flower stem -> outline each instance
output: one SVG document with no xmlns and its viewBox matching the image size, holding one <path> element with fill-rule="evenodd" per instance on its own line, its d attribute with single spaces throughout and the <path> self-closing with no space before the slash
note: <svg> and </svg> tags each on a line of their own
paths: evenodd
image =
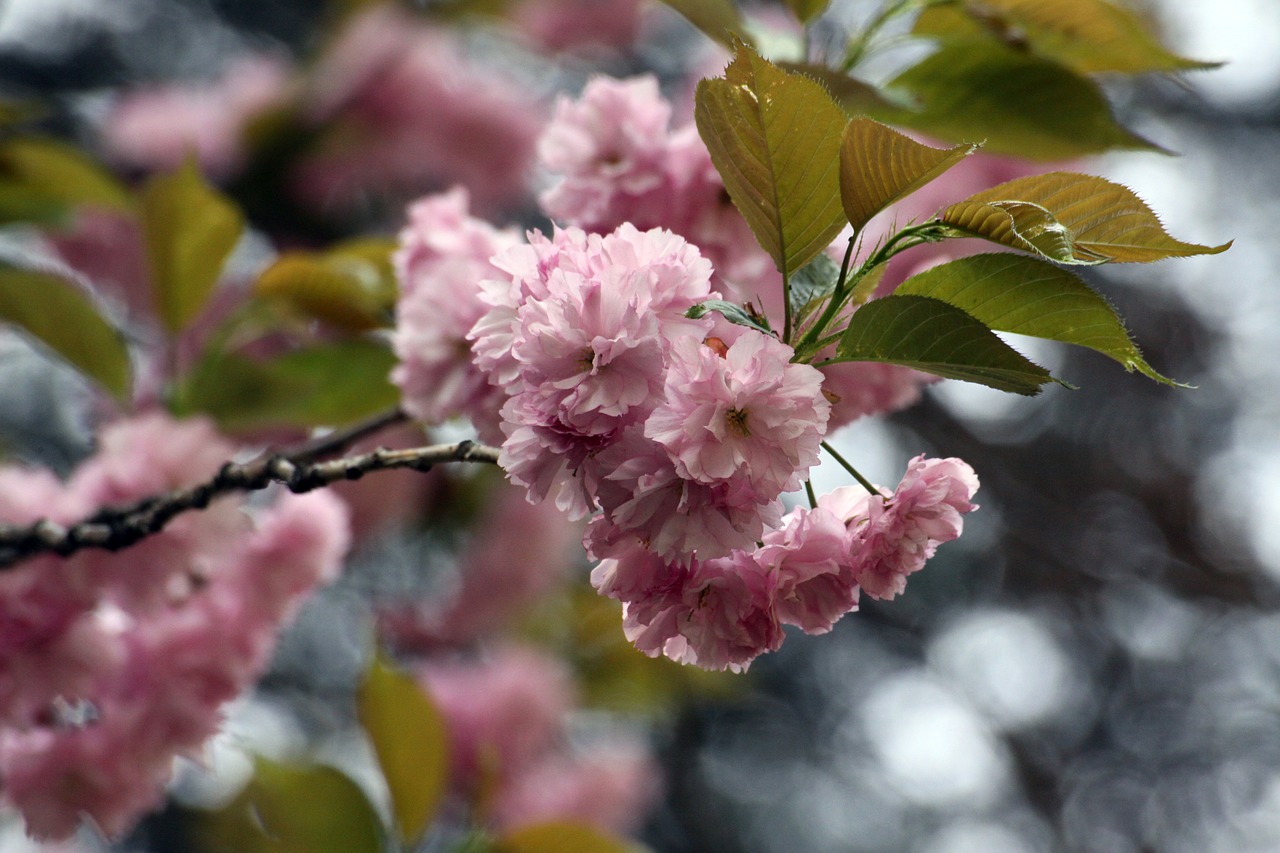
<svg viewBox="0 0 1280 853">
<path fill-rule="evenodd" d="M 811 480 L 805 480 L 805 488 L 811 509 L 817 507 L 817 500 L 815 492 L 813 488 Z"/>
<path fill-rule="evenodd" d="M 883 497 L 883 493 L 858 472 L 850 463 L 827 442 L 821 442 L 821 447 L 829 454 L 861 485 L 872 495 Z"/>
</svg>

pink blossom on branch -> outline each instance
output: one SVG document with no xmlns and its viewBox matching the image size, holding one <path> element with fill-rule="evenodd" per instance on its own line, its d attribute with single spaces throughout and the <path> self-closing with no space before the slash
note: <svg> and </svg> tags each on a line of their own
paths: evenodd
<svg viewBox="0 0 1280 853">
<path fill-rule="evenodd" d="M 22 811 L 30 834 L 42 838 L 67 837 L 86 816 L 110 836 L 118 836 L 162 800 L 175 756 L 198 757 L 203 742 L 218 730 L 221 706 L 244 690 L 265 666 L 275 633 L 309 591 L 336 575 L 347 546 L 347 515 L 340 501 L 325 492 L 283 497 L 254 523 L 234 500 L 223 499 L 205 512 L 184 516 L 139 546 L 117 554 L 83 552 L 64 560 L 49 558 L 32 561 L 6 574 L 0 589 L 0 613 L 19 603 L 28 618 L 21 632 L 6 621 L 0 641 L 0 659 L 10 674 L 40 667 L 47 676 L 22 682 L 0 710 L 0 798 Z M 104 432 L 99 453 L 80 467 L 59 494 L 45 486 L 51 516 L 65 518 L 69 506 L 130 502 L 202 479 L 229 448 L 204 421 L 177 422 L 155 413 L 111 426 Z M 65 606 L 39 611 L 31 605 L 62 595 Z M 15 485 L 10 474 L 0 484 Z M 18 510 L 16 521 L 32 513 Z"/>
<path fill-rule="evenodd" d="M 922 454 L 912 460 L 893 495 L 871 495 L 858 487 L 845 487 L 820 498 L 819 504 L 846 522 L 850 537 L 850 557 L 853 574 L 862 590 L 876 599 L 892 599 L 905 590 L 907 576 L 921 569 L 940 544 L 958 538 L 963 530 L 963 515 L 977 508 L 970 500 L 980 484 L 969 464 L 959 459 L 926 459 Z"/>
<path fill-rule="evenodd" d="M 408 209 L 409 224 L 400 232 L 400 246 L 393 258 L 400 289 L 393 345 L 400 362 L 392 374 L 392 381 L 401 388 L 404 411 L 426 424 L 435 424 L 457 416 L 469 416 L 486 441 L 500 442 L 497 414 L 505 397 L 474 362 L 467 333 L 489 308 L 480 299 L 479 281 L 501 274 L 488 259 L 520 242 L 515 231 L 501 231 L 469 215 L 469 196 L 464 188 L 455 188 L 447 193 L 422 198 Z"/>
</svg>

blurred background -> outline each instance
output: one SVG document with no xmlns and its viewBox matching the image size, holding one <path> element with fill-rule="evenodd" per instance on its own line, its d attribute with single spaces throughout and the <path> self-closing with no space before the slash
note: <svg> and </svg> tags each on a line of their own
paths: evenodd
<svg viewBox="0 0 1280 853">
<path fill-rule="evenodd" d="M 1214 71 L 1107 83 L 1120 119 L 1176 156 L 1127 152 L 1074 165 L 1134 187 L 1181 240 L 1236 244 L 1227 254 L 1087 272 L 1087 277 L 1121 310 L 1152 366 L 1195 390 L 1159 386 L 1092 353 L 1028 344 L 1031 354 L 1081 390 L 1053 388 L 1030 400 L 953 382 L 932 387 L 921 404 L 887 419 L 859 421 L 837 437 L 873 481 L 893 483 L 913 455 L 961 456 L 980 473 L 982 508 L 897 601 L 869 602 L 824 638 L 797 635 L 730 685 L 684 691 L 649 728 L 665 777 L 665 792 L 639 837 L 663 853 L 829 851 L 966 853 L 1270 851 L 1280 849 L 1280 429 L 1280 260 L 1280 6 L 1268 0 L 1148 0 L 1143 4 L 1172 50 L 1227 65 Z M 332 10 L 307 0 L 0 0 L 0 86 L 53 105 L 44 128 L 79 141 L 93 140 L 123 91 L 159 82 L 211 80 L 249 52 L 288 63 L 317 50 Z M 386 591 L 423 552 L 422 535 L 403 533 L 361 551 L 347 582 L 315 603 L 286 638 L 263 691 L 288 696 L 289 715 L 251 706 L 234 716 L 246 740 L 266 744 L 282 730 L 324 728 L 323 698 L 352 679 L 363 653 L 355 624 L 369 590 Z M 655 6 L 636 17 L 635 32 L 554 58 L 479 32 L 461 46 L 471 61 L 521 79 L 542 103 L 599 69 L 619 76 L 651 68 L 666 80 L 717 69 L 698 35 Z M 439 182 L 438 175 L 353 176 L 356 164 L 302 174 L 287 202 L 272 190 L 279 175 L 236 172 L 229 154 L 224 179 L 252 214 L 289 216 L 301 242 L 372 228 L 393 234 L 403 201 Z M 6 338 L 0 348 L 0 430 L 8 447 L 64 470 L 89 447 L 75 383 Z M 183 810 L 176 806 L 141 826 L 118 850 L 183 850 Z M 478 205 L 499 216 L 539 226 L 529 207 L 496 187 Z M 0 849 L 27 850 L 13 823 L 0 830 Z M 89 143 L 126 171 L 143 167 L 101 143 Z M 835 15 L 865 16 L 867 3 L 836 3 Z M 199 782 L 188 782 L 188 802 L 200 801 Z"/>
</svg>

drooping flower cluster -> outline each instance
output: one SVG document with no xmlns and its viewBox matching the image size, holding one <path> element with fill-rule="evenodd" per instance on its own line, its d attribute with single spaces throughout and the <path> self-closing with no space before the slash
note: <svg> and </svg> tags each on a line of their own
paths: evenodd
<svg viewBox="0 0 1280 853">
<path fill-rule="evenodd" d="M 977 483 L 962 462 L 948 463 L 944 494 L 877 503 L 870 495 L 856 510 L 798 509 L 783 518 L 782 494 L 800 488 L 818 457 L 832 409 L 819 370 L 793 361 L 793 348 L 758 330 L 731 324 L 712 312 L 692 320 L 688 309 L 721 294 L 713 289 L 713 267 L 691 243 L 663 228 L 642 231 L 627 223 L 604 236 L 569 227 L 501 249 L 485 262 L 475 252 L 498 241 L 464 214 L 463 199 L 456 194 L 420 202 L 411 215 L 435 222 L 436 247 L 427 252 L 409 229 L 400 258 L 405 287 L 396 349 L 405 361 L 395 374 L 412 409 L 438 418 L 457 410 L 484 425 L 494 396 L 501 399 L 501 465 L 533 502 L 552 501 L 572 518 L 589 518 L 583 545 L 600 564 L 592 578 L 599 592 L 623 601 L 626 633 L 642 650 L 706 667 L 739 669 L 782 642 L 784 623 L 819 634 L 857 605 L 863 576 L 876 597 L 887 589 L 878 577 L 904 576 L 914 569 L 887 551 L 898 534 L 913 536 L 917 555 L 952 537 L 937 524 L 917 530 L 919 513 L 893 527 L 903 501 L 949 506 L 954 529 Z M 434 380 L 448 407 L 431 397 L 433 381 L 409 382 L 416 371 L 427 377 L 467 374 L 468 394 L 454 398 L 459 382 Z M 478 316 L 469 333 L 473 368 L 459 365 L 458 320 Z M 469 275 L 492 274 L 472 296 L 451 277 L 455 269 Z M 426 289 L 452 304 L 428 311 L 411 309 Z M 456 247 L 456 268 L 438 260 L 445 247 Z M 451 335 L 449 347 L 419 345 Z M 862 566 L 881 551 L 877 569 Z M 431 360 L 446 369 L 427 372 Z M 490 383 L 481 393 L 476 376 Z"/>
<path fill-rule="evenodd" d="M 248 686 L 265 665 L 275 631 L 311 589 L 337 575 L 347 543 L 346 511 L 336 497 L 321 492 L 283 498 L 253 523 L 235 499 L 221 499 L 202 512 L 179 516 L 164 530 L 121 554 L 85 551 L 67 559 L 43 556 L 0 574 L 0 748 L 0 797 L 23 812 L 29 832 L 36 837 L 66 837 L 87 817 L 109 836 L 118 835 L 160 802 L 176 756 L 199 758 L 200 746 L 219 729 L 221 707 Z M 62 524 L 77 521 L 99 507 L 119 505 L 197 482 L 213 474 L 234 450 L 203 421 L 176 422 L 159 414 L 109 426 L 103 433 L 100 450 L 64 486 L 47 473 L 13 469 L 0 471 L 0 513 L 9 522 L 29 523 L 45 516 Z"/>
</svg>

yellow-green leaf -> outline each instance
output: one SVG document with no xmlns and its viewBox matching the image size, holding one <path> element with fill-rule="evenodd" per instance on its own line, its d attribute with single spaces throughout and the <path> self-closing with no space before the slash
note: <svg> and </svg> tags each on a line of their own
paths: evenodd
<svg viewBox="0 0 1280 853">
<path fill-rule="evenodd" d="M 392 320 L 397 291 L 390 256 L 395 244 L 389 240 L 365 239 L 342 244 L 322 253 L 296 251 L 283 254 L 260 275 L 255 285 L 255 295 L 286 304 L 296 311 L 346 330 L 361 331 L 389 325 Z"/>
<path fill-rule="evenodd" d="M 123 210 L 131 209 L 133 202 L 130 193 L 110 173 L 72 146 L 50 138 L 26 136 L 9 139 L 0 145 L 0 214 L 6 221 L 51 221 L 61 216 L 67 209 L 80 205 L 91 205 Z"/>
<path fill-rule="evenodd" d="M 645 848 L 629 841 L 617 838 L 586 825 L 567 821 L 554 821 L 522 827 L 499 838 L 494 845 L 497 853 L 644 853 Z"/>
<path fill-rule="evenodd" d="M 861 230 L 875 214 L 933 180 L 977 149 L 977 145 L 961 145 L 948 149 L 937 149 L 921 144 L 886 126 L 870 119 L 854 118 L 844 130 L 840 156 L 840 190 L 845 213 L 855 229 Z"/>
<path fill-rule="evenodd" d="M 914 34 L 942 38 L 983 35 L 1016 45 L 1082 73 L 1127 73 L 1168 72 L 1212 68 L 1220 64 L 1184 58 L 1165 49 L 1135 13 L 1103 0 L 968 0 L 964 3 L 930 8 L 921 13 L 913 28 Z"/>
<path fill-rule="evenodd" d="M 304 347 L 271 359 L 258 360 L 234 353 L 211 353 L 198 365 L 180 395 L 182 413 L 204 412 L 212 416 L 222 428 L 230 431 L 275 426 L 311 427 L 344 425 L 386 410 L 399 402 L 399 391 L 387 380 L 396 358 L 385 346 L 366 340 L 350 340 L 337 343 Z"/>
<path fill-rule="evenodd" d="M 80 371 L 100 384 L 121 401 L 128 397 L 131 373 L 128 349 L 122 334 L 102 317 L 86 294 L 71 282 L 52 274 L 12 268 L 0 268 L 0 321 L 14 325 L 39 341 Z"/>
<path fill-rule="evenodd" d="M 787 0 L 787 4 L 801 22 L 807 23 L 823 13 L 830 4 L 830 0 Z"/>
<path fill-rule="evenodd" d="M 778 62 L 778 66 L 786 71 L 802 74 L 819 82 L 849 116 L 868 115 L 895 115 L 897 111 L 910 107 L 910 102 L 897 102 L 890 99 L 886 93 L 865 82 L 838 70 L 812 63 L 796 62 Z"/>
<path fill-rule="evenodd" d="M 983 142 L 987 151 L 1044 160 L 1061 160 L 1116 149 L 1157 149 L 1153 144 L 1116 123 L 1107 101 L 1095 83 L 1054 62 L 1009 48 L 993 40 L 970 39 L 942 43 L 938 50 L 891 81 L 887 87 L 915 103 L 915 109 L 877 112 L 876 118 L 913 128 L 952 142 Z"/>
<path fill-rule="evenodd" d="M 839 198 L 839 138 L 848 119 L 820 84 L 801 75 L 788 73 L 768 62 L 741 43 L 725 77 L 701 81 L 697 88 L 695 118 L 701 135 L 733 201 L 750 226 L 760 245 L 772 256 L 778 269 L 787 277 L 826 248 L 846 222 Z"/>
<path fill-rule="evenodd" d="M 237 243 L 244 225 L 243 216 L 235 204 L 206 183 L 193 162 L 189 161 L 177 171 L 151 179 L 142 192 L 141 204 L 143 227 L 155 285 L 158 312 L 170 332 L 180 331 L 196 316 L 213 290 L 227 258 Z"/>
<path fill-rule="evenodd" d="M 872 361 L 899 364 L 945 377 L 980 383 L 1001 390 L 1027 395 L 1037 394 L 1041 385 L 1052 380 L 1048 371 L 1028 360 L 997 337 L 987 326 L 964 311 L 937 299 L 914 295 L 892 295 L 868 302 L 853 313 L 848 327 L 837 347 L 837 361 Z"/>
<path fill-rule="evenodd" d="M 976 194 L 943 212 L 942 219 L 949 225 L 1014 248 L 1035 251 L 1065 263 L 1148 262 L 1167 258 L 1220 253 L 1230 247 L 1230 242 L 1213 247 L 1179 241 L 1168 235 L 1151 209 L 1127 187 L 1099 177 L 1065 172 L 1056 172 L 1013 180 Z M 1003 226 L 996 215 L 981 215 L 985 207 L 1008 215 Z"/>
<path fill-rule="evenodd" d="M 744 22 L 732 0 L 660 0 L 666 5 L 683 16 L 699 30 L 714 40 L 732 49 L 735 38 L 750 44 Z"/>
<path fill-rule="evenodd" d="M 938 299 L 963 310 L 993 329 L 1063 342 L 1093 349 L 1119 362 L 1130 372 L 1135 370 L 1161 383 L 1176 384 L 1154 370 L 1142 356 L 1113 307 L 1075 274 L 1038 259 L 1012 254 L 986 254 L 962 258 L 933 268 L 907 279 L 895 289 L 895 295 L 916 295 Z"/>
<path fill-rule="evenodd" d="M 357 706 L 359 719 L 372 743 L 390 792 L 396 827 L 400 838 L 406 844 L 410 844 L 421 835 L 438 809 L 446 791 L 448 760 L 447 736 L 443 719 L 432 701 L 410 677 L 375 659 L 371 664 L 359 688 Z"/>
<path fill-rule="evenodd" d="M 379 853 L 382 849 L 381 821 L 358 785 L 336 769 L 320 765 L 296 767 L 258 759 L 254 778 L 232 805 L 239 815 L 233 815 L 257 828 L 257 843 L 250 850 L 278 853 L 313 853 L 332 850 L 347 853 Z"/>
</svg>

